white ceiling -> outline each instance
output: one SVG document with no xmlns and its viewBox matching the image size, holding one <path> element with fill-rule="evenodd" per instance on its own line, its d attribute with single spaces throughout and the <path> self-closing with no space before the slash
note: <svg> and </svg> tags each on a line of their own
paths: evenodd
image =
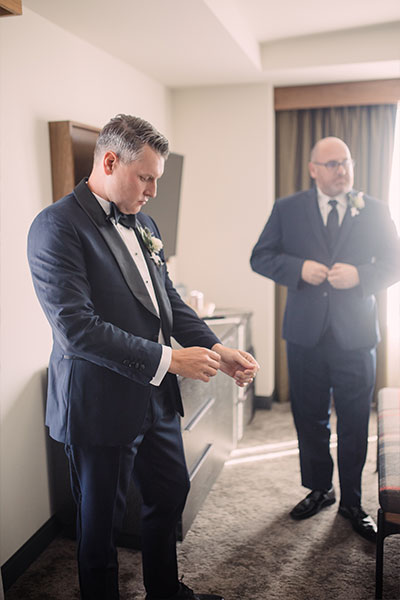
<svg viewBox="0 0 400 600">
<path fill-rule="evenodd" d="M 270 0 L 232 0 L 242 15 L 243 19 L 248 23 L 254 36 L 259 42 L 263 42 L 275 39 L 346 29 L 400 20 L 400 2 L 396 0 L 338 0 L 278 0 L 274 3 Z"/>
<path fill-rule="evenodd" d="M 276 83 L 314 82 L 395 77 L 400 75 L 400 47 L 397 60 L 385 61 L 380 57 L 367 63 L 362 61 L 347 64 L 342 60 L 339 65 L 333 61 L 329 67 L 317 65 L 307 69 L 291 68 L 286 63 L 285 68 L 271 68 L 271 59 L 281 40 L 289 43 L 299 39 L 299 45 L 316 35 L 328 32 L 328 36 L 352 29 L 356 34 L 359 28 L 396 23 L 400 25 L 400 0 L 169 0 L 67 0 L 23 0 L 23 6 L 34 11 L 63 28 L 123 60 L 169 87 L 269 81 Z M 268 53 L 267 67 L 263 58 Z"/>
</svg>

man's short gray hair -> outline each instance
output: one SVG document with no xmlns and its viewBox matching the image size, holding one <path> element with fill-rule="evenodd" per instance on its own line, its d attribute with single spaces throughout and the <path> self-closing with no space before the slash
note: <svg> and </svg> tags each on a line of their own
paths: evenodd
<svg viewBox="0 0 400 600">
<path fill-rule="evenodd" d="M 169 147 L 168 140 L 160 133 L 155 128 L 152 124 L 138 117 L 122 114 L 118 114 L 107 123 L 101 130 L 97 139 L 94 154 L 95 161 L 107 151 L 113 151 L 120 159 L 123 163 L 129 163 L 138 158 L 142 151 L 144 146 L 148 145 L 165 159 L 169 156 Z"/>
</svg>

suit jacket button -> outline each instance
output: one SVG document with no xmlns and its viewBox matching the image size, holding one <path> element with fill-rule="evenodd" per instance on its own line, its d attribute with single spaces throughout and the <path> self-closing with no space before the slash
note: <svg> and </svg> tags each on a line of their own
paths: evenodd
<svg viewBox="0 0 400 600">
<path fill-rule="evenodd" d="M 123 361 L 123 365 L 128 366 L 130 366 L 130 364 L 129 360 L 125 359 Z"/>
<path fill-rule="evenodd" d="M 143 364 L 141 364 L 140 367 L 141 370 L 144 370 L 145 369 L 145 365 Z"/>
<path fill-rule="evenodd" d="M 324 291 L 326 292 L 323 292 L 323 296 L 326 297 L 328 296 L 328 292 Z"/>
</svg>

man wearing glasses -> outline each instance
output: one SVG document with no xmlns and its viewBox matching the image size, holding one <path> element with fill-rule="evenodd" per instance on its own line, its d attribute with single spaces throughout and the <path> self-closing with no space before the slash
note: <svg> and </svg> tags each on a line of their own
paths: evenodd
<svg viewBox="0 0 400 600">
<path fill-rule="evenodd" d="M 354 530 L 369 541 L 376 542 L 376 524 L 361 506 L 361 479 L 366 457 L 370 408 L 375 384 L 375 349 L 379 339 L 375 294 L 400 279 L 400 250 L 398 237 L 386 205 L 353 189 L 353 161 L 348 147 L 341 139 L 328 137 L 317 142 L 311 152 L 309 171 L 316 184 L 315 188 L 278 200 L 252 252 L 251 265 L 254 271 L 288 288 L 283 328 L 283 336 L 287 344 L 291 404 L 299 442 L 302 485 L 310 490 L 309 494 L 293 508 L 290 514 L 296 520 L 308 518 L 337 501 L 332 483 L 333 463 L 330 451 L 330 407 L 333 399 L 337 416 L 338 451 L 338 466 L 340 485 L 339 513 L 349 520 Z"/>
</svg>

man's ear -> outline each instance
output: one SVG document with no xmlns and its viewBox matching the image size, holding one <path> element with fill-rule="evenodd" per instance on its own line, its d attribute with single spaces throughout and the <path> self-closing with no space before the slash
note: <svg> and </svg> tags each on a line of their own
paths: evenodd
<svg viewBox="0 0 400 600">
<path fill-rule="evenodd" d="M 311 177 L 311 178 L 315 179 L 316 177 L 316 170 L 315 166 L 313 162 L 309 162 L 308 165 L 309 173 Z"/>
<path fill-rule="evenodd" d="M 103 159 L 103 168 L 106 175 L 111 175 L 113 172 L 117 163 L 118 159 L 117 155 L 113 152 L 112 151 L 108 151 L 104 154 Z"/>
</svg>

